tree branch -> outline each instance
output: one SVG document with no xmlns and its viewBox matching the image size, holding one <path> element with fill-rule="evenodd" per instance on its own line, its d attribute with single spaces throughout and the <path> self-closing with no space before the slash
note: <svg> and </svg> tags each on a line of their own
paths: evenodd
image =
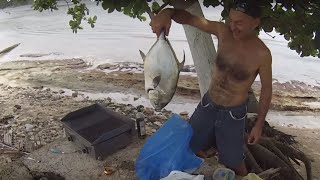
<svg viewBox="0 0 320 180">
<path fill-rule="evenodd" d="M 170 5 L 177 9 L 186 9 L 192 5 L 193 4 L 197 2 L 199 0 L 187 0 L 189 1 L 183 0 L 175 0 L 171 2 L 170 0 Z"/>
<path fill-rule="evenodd" d="M 20 43 L 16 43 L 18 44 L 15 44 L 4 49 L 0 51 L 0 55 L 8 52 L 12 50 L 18 46 L 20 45 Z"/>
<path fill-rule="evenodd" d="M 146 11 L 148 14 L 151 20 L 153 19 L 154 15 L 151 11 L 150 8 L 147 8 Z"/>
<path fill-rule="evenodd" d="M 269 34 L 269 33 L 264 30 L 265 33 L 272 38 L 275 38 L 277 36 L 273 36 Z"/>
</svg>

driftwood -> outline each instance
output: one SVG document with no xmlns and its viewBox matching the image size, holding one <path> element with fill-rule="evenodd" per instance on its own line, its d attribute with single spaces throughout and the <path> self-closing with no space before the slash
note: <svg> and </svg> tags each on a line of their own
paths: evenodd
<svg viewBox="0 0 320 180">
<path fill-rule="evenodd" d="M 0 55 L 4 54 L 9 52 L 21 44 L 19 43 L 17 44 L 15 44 L 6 48 L 1 51 L 0 50 Z"/>
</svg>

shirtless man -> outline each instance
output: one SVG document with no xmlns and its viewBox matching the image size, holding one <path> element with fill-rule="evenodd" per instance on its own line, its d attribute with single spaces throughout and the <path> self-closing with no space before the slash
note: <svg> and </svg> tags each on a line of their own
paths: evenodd
<svg viewBox="0 0 320 180">
<path fill-rule="evenodd" d="M 252 144 L 257 143 L 261 135 L 266 115 L 268 111 L 271 99 L 272 91 L 272 59 L 270 51 L 262 41 L 256 36 L 256 29 L 260 22 L 260 10 L 257 4 L 254 0 L 238 0 L 231 8 L 229 12 L 228 23 L 218 22 L 208 20 L 203 17 L 194 16 L 186 11 L 169 8 L 163 10 L 151 21 L 150 25 L 153 31 L 159 37 L 161 30 L 165 29 L 167 36 L 171 25 L 171 19 L 180 24 L 187 24 L 214 35 L 218 38 L 218 47 L 217 58 L 213 67 L 213 72 L 210 86 L 208 91 L 203 97 L 191 117 L 190 122 L 193 128 L 193 136 L 190 143 L 191 149 L 197 154 L 212 146 L 217 148 L 219 157 L 219 161 L 227 167 L 234 170 L 237 175 L 245 176 L 248 172 L 244 162 L 245 122 L 247 115 L 248 92 L 257 75 L 259 74 L 262 86 L 260 96 L 257 121 L 248 138 L 247 143 Z"/>
</svg>

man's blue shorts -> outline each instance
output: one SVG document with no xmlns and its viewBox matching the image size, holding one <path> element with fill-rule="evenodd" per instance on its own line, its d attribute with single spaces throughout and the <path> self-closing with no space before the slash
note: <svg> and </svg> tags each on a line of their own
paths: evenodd
<svg viewBox="0 0 320 180">
<path fill-rule="evenodd" d="M 245 126 L 247 115 L 247 102 L 242 105 L 238 106 L 230 107 L 225 107 L 218 105 L 211 101 L 207 92 L 198 105 L 194 112 L 190 118 L 190 123 L 193 129 L 193 137 L 191 138 L 190 145 L 192 151 L 196 153 L 202 150 L 205 150 L 211 147 L 217 148 L 218 152 L 219 162 L 229 168 L 238 168 L 245 158 L 244 153 Z"/>
</svg>

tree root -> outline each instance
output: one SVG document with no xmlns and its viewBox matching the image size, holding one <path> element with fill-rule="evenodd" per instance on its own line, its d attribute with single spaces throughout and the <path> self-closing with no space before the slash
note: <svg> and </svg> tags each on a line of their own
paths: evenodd
<svg viewBox="0 0 320 180">
<path fill-rule="evenodd" d="M 312 176 L 311 165 L 311 161 L 304 153 L 297 149 L 292 146 L 296 142 L 291 135 L 286 135 L 285 138 L 290 137 L 289 139 L 283 139 L 282 138 L 283 142 L 279 142 L 274 136 L 270 137 L 261 137 L 259 143 L 254 145 L 249 145 L 245 146 L 246 166 L 247 164 L 248 169 L 257 174 L 264 174 L 265 179 L 281 179 L 299 180 L 304 179 L 294 167 L 293 163 L 300 165 L 298 160 L 302 161 L 305 165 L 307 177 L 307 180 L 311 180 Z M 272 168 L 276 168 L 278 170 L 272 170 Z M 277 133 L 280 134 L 285 134 L 283 133 Z M 275 130 L 279 132 L 281 131 Z"/>
<path fill-rule="evenodd" d="M 271 127 L 267 121 L 265 121 L 263 130 L 263 134 L 262 135 L 266 137 L 272 138 L 280 142 L 285 144 L 290 145 L 298 144 L 298 143 L 294 138 L 296 137 L 285 133 L 278 130 L 273 127 Z M 248 132 L 252 131 L 251 130 L 255 124 L 257 118 L 256 115 L 254 117 L 248 118 L 246 123 L 247 125 Z"/>
<path fill-rule="evenodd" d="M 281 168 L 275 168 L 277 169 L 271 168 L 269 169 L 258 174 L 257 174 L 260 178 L 267 179 L 272 179 L 277 177 L 278 176 L 279 176 L 278 172 L 279 172 Z"/>
<path fill-rule="evenodd" d="M 268 138 L 261 138 L 259 144 L 266 148 L 273 153 L 283 161 L 287 165 L 291 172 L 289 172 L 293 174 L 292 175 L 299 177 L 302 179 L 304 178 L 297 172 L 297 171 L 293 166 L 291 162 L 289 160 L 280 149 L 278 149 L 274 142 L 276 142 L 275 140 Z"/>
<path fill-rule="evenodd" d="M 256 145 L 252 145 L 248 146 L 248 147 L 258 163 L 261 164 L 262 164 L 267 168 L 281 168 L 281 170 L 280 174 L 287 179 L 296 180 L 301 180 L 300 176 L 298 176 L 293 173 L 291 168 L 280 158 L 272 152 L 264 147 L 258 144 L 254 144 Z"/>
<path fill-rule="evenodd" d="M 288 157 L 285 156 L 276 146 L 273 141 L 276 141 L 269 138 L 261 138 L 259 144 L 263 146 L 268 149 L 276 155 L 287 164 L 296 176 L 300 176 L 300 178 L 302 178 L 303 180 L 303 178 L 296 170 L 293 166 L 291 162 L 289 161 Z"/>
<path fill-rule="evenodd" d="M 280 142 L 276 141 L 272 139 L 270 139 L 275 145 L 275 146 L 283 152 L 285 152 L 286 155 L 292 159 L 297 159 L 303 162 L 305 165 L 307 176 L 307 180 L 311 180 L 312 178 L 311 164 L 311 160 L 302 152 L 298 150 L 293 148 L 293 147 L 288 146 Z"/>
<path fill-rule="evenodd" d="M 245 151 L 246 161 L 246 165 L 247 163 L 249 167 L 253 169 L 253 172 L 257 173 L 261 173 L 263 171 L 256 161 L 255 159 L 248 148 L 247 145 L 244 145 Z"/>
</svg>

